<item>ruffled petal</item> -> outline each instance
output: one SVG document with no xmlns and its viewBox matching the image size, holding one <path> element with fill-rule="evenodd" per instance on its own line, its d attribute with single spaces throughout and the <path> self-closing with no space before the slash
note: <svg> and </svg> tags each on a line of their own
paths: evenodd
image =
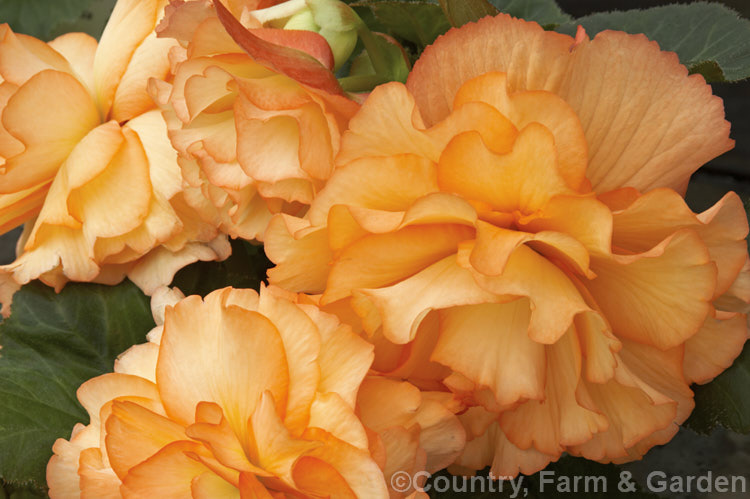
<svg viewBox="0 0 750 499">
<path fill-rule="evenodd" d="M 79 141 L 100 123 L 98 113 L 88 92 L 79 81 L 69 74 L 50 70 L 46 70 L 30 78 L 9 100 L 2 113 L 3 127 L 26 146 L 22 153 L 6 159 L 0 192 L 10 193 L 29 188 L 52 179 L 61 165 Z M 30 115 L 36 119 L 30 120 Z"/>
<path fill-rule="evenodd" d="M 121 402 L 115 401 L 112 407 L 112 412 L 106 422 L 106 437 L 107 455 L 112 468 L 120 479 L 124 479 L 130 469 L 136 466 L 158 452 L 162 448 L 173 442 L 186 439 L 184 427 L 135 403 L 125 401 Z"/>
<path fill-rule="evenodd" d="M 404 344 L 413 340 L 421 322 L 430 311 L 454 306 L 475 304 L 495 301 L 497 296 L 481 288 L 473 279 L 471 272 L 458 266 L 454 256 L 448 256 L 406 279 L 394 285 L 377 289 L 361 289 L 357 293 L 369 298 L 380 313 L 385 337 L 396 344 Z"/>
<path fill-rule="evenodd" d="M 533 400 L 502 413 L 499 419 L 500 425 L 508 439 L 520 449 L 534 448 L 546 455 L 559 456 L 568 445 L 575 445 L 588 441 L 594 434 L 608 429 L 608 422 L 604 416 L 597 413 L 585 391 L 580 388 L 582 354 L 577 338 L 572 330 L 556 343 L 546 347 L 546 372 L 545 395 L 543 401 Z"/>
<path fill-rule="evenodd" d="M 732 365 L 733 361 L 742 351 L 748 336 L 747 316 L 743 314 L 716 311 L 713 316 L 708 316 L 699 331 L 685 342 L 684 372 L 687 382 L 703 384 L 708 382 Z"/>
<path fill-rule="evenodd" d="M 542 400 L 544 396 L 546 362 L 544 346 L 530 339 L 528 333 L 531 311 L 528 299 L 519 299 L 505 304 L 495 303 L 454 307 L 441 311 L 441 333 L 431 358 L 465 376 L 478 385 L 491 389 L 498 404 L 502 406 L 529 399 Z"/>
<path fill-rule="evenodd" d="M 624 256 L 616 255 L 610 258 L 596 258 L 592 260 L 592 269 L 598 277 L 584 283 L 603 311 L 617 336 L 667 349 L 678 345 L 696 333 L 703 323 L 709 311 L 716 283 L 716 267 L 709 259 L 708 251 L 698 235 L 689 229 L 677 232 L 646 253 Z"/>
<path fill-rule="evenodd" d="M 619 187 L 630 186 L 643 191 L 659 187 L 669 187 L 683 192 L 691 173 L 704 163 L 731 148 L 734 142 L 728 138 L 729 124 L 725 121 L 721 100 L 711 95 L 711 89 L 699 75 L 689 76 L 674 53 L 661 52 L 655 42 L 649 42 L 645 36 L 612 31 L 601 32 L 592 42 L 585 38 L 576 43 L 572 37 L 544 31 L 539 25 L 501 14 L 454 30 L 440 38 L 424 52 L 410 74 L 407 84 L 428 126 L 447 116 L 456 94 L 462 85 L 473 78 L 492 71 L 507 72 L 508 91 L 546 90 L 561 96 L 579 117 L 588 145 L 589 164 L 587 174 L 597 192 L 605 192 Z"/>
<path fill-rule="evenodd" d="M 747 220 L 742 202 L 735 193 L 728 193 L 710 209 L 698 215 L 692 213 L 683 199 L 678 193 L 667 189 L 656 189 L 640 197 L 624 210 L 614 213 L 613 218 L 614 226 L 613 243 L 616 247 L 635 252 L 646 252 L 678 230 L 688 228 L 695 230 L 706 245 L 711 259 L 717 264 L 718 271 L 715 298 L 724 293 L 735 280 L 747 257 L 747 246 L 745 239 L 748 233 Z"/>
<path fill-rule="evenodd" d="M 199 452 L 200 444 L 186 441 L 178 441 L 168 445 L 148 459 L 130 470 L 123 482 L 121 489 L 123 496 L 156 496 L 167 499 L 183 499 L 187 497 L 192 497 L 191 490 L 192 481 L 210 469 L 196 459 L 190 458 L 187 454 Z"/>
<path fill-rule="evenodd" d="M 166 2 L 162 0 L 125 0 L 117 3 L 102 34 L 94 62 L 95 89 L 97 97 L 97 104 L 103 116 L 111 116 L 113 103 L 121 81 L 128 70 L 128 66 L 141 45 L 154 29 L 160 14 Z M 142 94 L 145 95 L 145 81 L 142 80 L 143 88 Z M 161 39 L 158 43 L 163 46 L 165 42 Z"/>
<path fill-rule="evenodd" d="M 591 310 L 566 273 L 558 267 L 526 245 L 521 245 L 511 254 L 501 276 L 488 276 L 475 272 L 474 277 L 481 287 L 498 295 L 526 296 L 530 299 L 532 310 L 529 332 L 530 338 L 540 343 L 551 344 L 558 340 L 567 330 L 577 314 Z"/>
<path fill-rule="evenodd" d="M 216 402 L 224 410 L 232 428 L 242 441 L 247 432 L 246 422 L 254 410 L 263 392 L 270 389 L 280 404 L 285 404 L 285 394 L 288 383 L 288 369 L 282 341 L 277 330 L 270 321 L 256 312 L 224 304 L 232 290 L 225 289 L 209 294 L 202 304 L 197 296 L 189 297 L 167 312 L 156 375 L 160 393 L 166 410 L 172 419 L 185 425 L 193 423 L 195 406 L 202 401 Z M 195 365 L 217 367 L 208 372 L 193 369 Z"/>
<path fill-rule="evenodd" d="M 473 228 L 459 225 L 429 225 L 427 226 L 412 226 L 393 233 L 369 235 L 360 239 L 346 248 L 333 264 L 321 303 L 330 303 L 350 295 L 356 289 L 388 286 L 416 273 L 434 263 L 455 252 L 459 243 L 473 237 Z"/>
<path fill-rule="evenodd" d="M 466 199 L 487 203 L 495 210 L 508 213 L 517 210 L 525 214 L 538 210 L 554 196 L 575 194 L 562 177 L 557 166 L 554 138 L 546 128 L 536 123 L 532 123 L 521 131 L 510 153 L 503 155 L 494 154 L 484 145 L 480 136 L 475 132 L 468 132 L 453 139 L 443 152 L 438 167 L 438 183 L 443 191 L 459 194 Z M 465 158 L 473 158 L 469 163 Z"/>
</svg>

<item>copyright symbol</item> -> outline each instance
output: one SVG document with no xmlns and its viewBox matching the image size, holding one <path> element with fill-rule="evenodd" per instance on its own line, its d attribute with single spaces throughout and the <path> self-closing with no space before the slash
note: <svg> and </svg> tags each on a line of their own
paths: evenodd
<svg viewBox="0 0 750 499">
<path fill-rule="evenodd" d="M 412 485 L 412 481 L 411 477 L 408 472 L 404 471 L 396 471 L 391 477 L 391 488 L 396 492 L 405 492 L 409 490 Z"/>
</svg>

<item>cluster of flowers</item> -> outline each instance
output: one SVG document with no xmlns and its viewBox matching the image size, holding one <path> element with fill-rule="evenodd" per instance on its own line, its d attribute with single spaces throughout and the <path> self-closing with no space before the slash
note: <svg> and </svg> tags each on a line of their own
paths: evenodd
<svg viewBox="0 0 750 499">
<path fill-rule="evenodd" d="M 424 51 L 404 83 L 385 83 L 365 96 L 343 93 L 332 71 L 349 57 L 357 37 L 351 31 L 282 29 L 313 25 L 321 11 L 347 8 L 334 1 L 194 0 L 119 0 L 100 42 L 75 32 L 45 43 L 0 27 L 0 233 L 25 223 L 16 261 L 0 268 L 2 302 L 33 278 L 60 289 L 68 280 L 116 284 L 127 276 L 151 297 L 157 328 L 119 358 L 112 373 L 87 381 L 77 392 L 91 423 L 76 426 L 70 440 L 57 440 L 47 473 L 51 497 L 401 497 L 417 493 L 389 488 L 393 473 L 441 470 L 469 474 L 488 466 L 497 477 L 536 472 L 565 453 L 603 462 L 628 462 L 670 439 L 695 406 L 690 384 L 707 382 L 731 365 L 748 336 L 746 316 L 750 295 L 746 216 L 741 201 L 731 192 L 705 213 L 694 214 L 682 199 L 690 176 L 700 165 L 733 147 L 721 102 L 699 75 L 689 76 L 677 58 L 643 37 L 612 31 L 572 38 L 502 14 L 451 30 Z M 200 299 L 166 287 L 178 269 L 196 260 L 221 260 L 231 252 L 227 237 L 261 241 L 274 266 L 260 292 L 225 288 Z"/>
</svg>

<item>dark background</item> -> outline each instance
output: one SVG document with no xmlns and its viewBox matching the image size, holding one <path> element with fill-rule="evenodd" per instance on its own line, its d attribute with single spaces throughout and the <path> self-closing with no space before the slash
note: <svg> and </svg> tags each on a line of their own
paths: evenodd
<svg viewBox="0 0 750 499">
<path fill-rule="evenodd" d="M 722 83 L 712 84 L 714 93 L 724 99 L 727 118 L 732 124 L 732 136 L 736 141 L 735 149 L 710 162 L 693 176 L 688 192 L 688 201 L 694 211 L 701 211 L 709 207 L 729 190 L 737 191 L 746 202 L 750 199 L 750 80 L 738 83 Z M 710 470 L 715 474 L 747 474 L 750 469 L 750 437 L 718 429 L 709 436 L 702 436 L 683 428 L 675 439 L 666 446 L 652 449 L 642 461 L 631 463 L 625 467 L 641 480 L 652 470 L 662 470 L 672 475 L 696 475 Z M 556 0 L 563 10 L 575 18 L 596 12 L 651 7 L 673 3 L 691 3 L 687 1 L 641 0 Z M 68 31 L 85 31 L 98 38 L 115 0 L 93 0 L 88 10 L 77 21 L 61 23 L 49 34 L 51 38 Z M 0 264 L 12 261 L 14 257 L 14 246 L 21 229 L 17 229 L 0 237 Z M 750 0 L 722 0 L 724 4 L 733 8 L 746 18 L 750 20 Z M 750 497 L 746 495 L 718 494 L 713 497 Z M 680 497 L 666 493 L 665 497 Z M 709 493 L 700 497 L 712 497 Z M 4 2 L 13 0 L 0 0 L 0 5 Z"/>
</svg>

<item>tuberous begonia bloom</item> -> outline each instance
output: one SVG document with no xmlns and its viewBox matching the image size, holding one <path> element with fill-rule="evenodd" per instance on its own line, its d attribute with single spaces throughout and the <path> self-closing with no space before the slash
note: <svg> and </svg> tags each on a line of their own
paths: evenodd
<svg viewBox="0 0 750 499">
<path fill-rule="evenodd" d="M 195 295 L 181 300 L 178 292 L 157 292 L 152 300 L 158 325 L 149 335 L 149 343 L 134 346 L 117 360 L 114 372 L 83 383 L 77 396 L 91 417 L 89 426 L 77 425 L 70 440 L 58 439 L 46 472 L 51 497 L 158 497 L 162 498 L 209 497 L 389 497 L 383 470 L 391 466 L 446 466 L 463 446 L 463 430 L 442 394 L 425 394 L 404 382 L 364 378 L 372 361 L 372 347 L 334 317 L 310 305 L 297 305 L 284 291 L 263 287 L 260 292 L 227 288 L 210 293 L 204 300 Z M 450 443 L 443 435 L 454 435 L 457 445 L 437 449 L 433 443 Z M 431 437 L 422 445 L 420 435 Z"/>
<path fill-rule="evenodd" d="M 689 384 L 709 381 L 732 363 L 748 337 L 745 312 L 749 300 L 745 212 L 738 196 L 730 192 L 708 211 L 694 215 L 682 197 L 690 175 L 703 163 L 733 147 L 721 102 L 699 75 L 689 76 L 674 54 L 664 52 L 644 37 L 606 30 L 592 40 L 545 31 L 536 24 L 502 15 L 452 30 L 427 49 L 416 64 L 406 86 L 394 82 L 375 89 L 346 131 L 333 175 L 304 218 L 276 215 L 265 237 L 266 251 L 276 267 L 268 271 L 271 283 L 299 292 L 321 293 L 321 307 L 354 309 L 364 331 L 376 345 L 375 369 L 423 385 L 443 386 L 469 407 L 460 417 L 467 431 L 467 448 L 452 470 L 465 473 L 491 466 L 495 476 L 534 473 L 565 452 L 601 462 L 623 462 L 641 457 L 651 447 L 668 441 L 695 406 Z"/>
<path fill-rule="evenodd" d="M 191 261 L 227 257 L 229 246 L 214 229 L 187 210 L 181 193 L 182 177 L 166 132 L 166 125 L 147 90 L 149 77 L 165 78 L 169 70 L 168 54 L 175 41 L 158 39 L 153 31 L 166 1 L 120 0 L 116 6 L 99 43 L 88 35 L 78 33 L 66 34 L 47 44 L 27 35 L 14 34 L 6 24 L 0 30 L 0 233 L 26 222 L 17 261 L 0 269 L 11 288 L 37 278 L 59 289 L 69 280 L 115 283 L 128 274 L 148 292 L 170 281 L 175 270 Z"/>
<path fill-rule="evenodd" d="M 163 107 L 173 147 L 179 152 L 179 161 L 187 183 L 186 200 L 203 218 L 233 237 L 261 238 L 273 213 L 283 212 L 297 214 L 304 211 L 332 173 L 334 156 L 338 152 L 341 133 L 359 106 L 344 96 L 330 70 L 333 63 L 330 47 L 321 35 L 311 32 L 264 28 L 250 15 L 259 2 L 237 2 L 224 12 L 226 27 L 209 1 L 173 2 L 158 30 L 161 37 L 175 37 L 183 46 L 172 51 L 173 84 L 152 81 L 152 91 Z M 302 70 L 297 75 L 298 64 L 310 66 L 314 74 L 323 74 L 323 84 Z M 239 24 L 239 17 L 251 28 Z"/>
</svg>

